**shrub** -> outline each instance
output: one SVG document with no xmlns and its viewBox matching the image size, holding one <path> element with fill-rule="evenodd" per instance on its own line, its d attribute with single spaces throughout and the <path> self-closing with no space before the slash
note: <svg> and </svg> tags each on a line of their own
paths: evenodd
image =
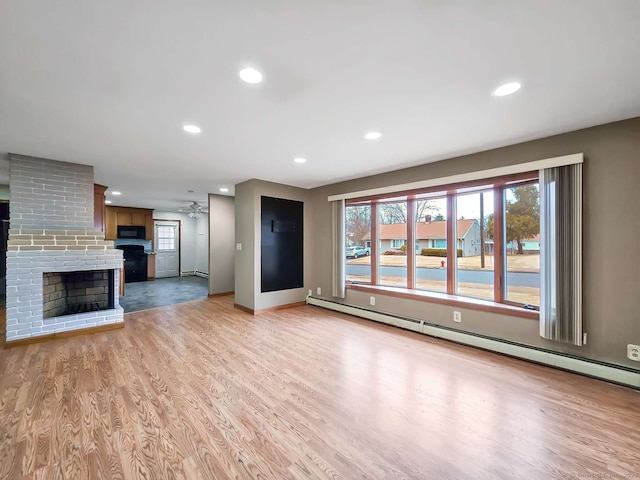
<svg viewBox="0 0 640 480">
<path fill-rule="evenodd" d="M 423 256 L 442 257 L 447 257 L 447 251 L 446 249 L 436 248 L 423 248 L 421 251 L 421 255 Z M 462 249 L 457 249 L 457 256 L 458 258 L 462 257 Z"/>
<path fill-rule="evenodd" d="M 431 248 L 423 248 L 421 251 L 421 255 L 423 256 L 442 257 L 446 257 L 447 255 L 447 250 L 445 249 Z"/>
<path fill-rule="evenodd" d="M 400 256 L 406 256 L 406 251 L 398 250 L 388 250 L 384 252 L 383 255 Z"/>
</svg>

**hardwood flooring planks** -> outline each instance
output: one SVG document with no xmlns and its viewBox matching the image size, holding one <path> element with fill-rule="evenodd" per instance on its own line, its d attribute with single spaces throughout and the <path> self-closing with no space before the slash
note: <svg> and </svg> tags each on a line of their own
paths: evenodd
<svg viewBox="0 0 640 480">
<path fill-rule="evenodd" d="M 539 479 L 640 474 L 640 431 L 640 392 L 308 306 L 251 315 L 233 308 L 233 297 L 225 296 L 126 315 L 126 329 L 58 340 L 0 351 L 0 478 L 183 479 L 487 479 L 506 478 Z"/>
</svg>

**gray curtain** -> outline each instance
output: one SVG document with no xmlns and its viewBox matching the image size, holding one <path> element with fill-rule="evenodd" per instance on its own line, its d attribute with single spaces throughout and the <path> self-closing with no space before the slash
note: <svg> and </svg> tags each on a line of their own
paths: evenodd
<svg viewBox="0 0 640 480">
<path fill-rule="evenodd" d="M 541 289 L 540 312 L 540 334 L 543 338 L 580 346 L 583 342 L 582 309 L 582 163 L 540 170 L 540 285 Z"/>
<path fill-rule="evenodd" d="M 345 298 L 346 291 L 345 282 L 345 240 L 346 236 L 345 231 L 345 200 L 337 200 L 332 202 L 332 241 L 333 245 L 332 260 L 332 297 Z"/>
</svg>

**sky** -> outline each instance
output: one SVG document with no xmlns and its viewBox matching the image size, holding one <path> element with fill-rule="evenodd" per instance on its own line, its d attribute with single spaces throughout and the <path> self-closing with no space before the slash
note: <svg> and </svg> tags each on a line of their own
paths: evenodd
<svg viewBox="0 0 640 480">
<path fill-rule="evenodd" d="M 480 219 L 480 193 L 473 193 L 469 194 L 458 194 L 456 207 L 457 209 L 457 218 L 474 219 Z M 494 196 L 493 191 L 483 192 L 484 198 L 484 214 L 485 218 L 494 212 Z M 439 209 L 439 211 L 425 212 L 434 216 L 440 213 L 446 217 L 446 203 L 445 199 L 441 198 L 433 201 Z M 506 190 L 506 198 L 507 202 L 514 199 L 512 188 Z"/>
<path fill-rule="evenodd" d="M 480 219 L 480 193 L 472 193 L 474 194 L 461 195 L 457 196 L 457 217 L 468 219 L 472 218 L 476 219 Z M 430 214 L 434 217 L 440 213 L 447 218 L 446 206 L 446 202 L 444 198 L 440 199 L 430 200 L 435 208 L 424 211 L 422 216 Z M 484 192 L 484 213 L 485 217 L 493 212 L 493 192 Z"/>
</svg>

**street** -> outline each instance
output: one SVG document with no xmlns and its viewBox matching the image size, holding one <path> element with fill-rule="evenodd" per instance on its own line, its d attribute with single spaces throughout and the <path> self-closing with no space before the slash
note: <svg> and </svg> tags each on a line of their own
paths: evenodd
<svg viewBox="0 0 640 480">
<path fill-rule="evenodd" d="M 494 283 L 494 272 L 482 270 L 458 270 L 458 282 L 490 284 Z M 507 272 L 507 284 L 511 286 L 539 287 L 539 273 L 529 272 Z M 434 268 L 416 268 L 416 276 L 418 279 L 446 281 L 446 269 Z M 380 269 L 380 276 L 407 278 L 406 267 L 396 266 L 382 266 Z M 354 265 L 346 264 L 346 275 L 363 276 L 370 274 L 370 265 Z"/>
</svg>

